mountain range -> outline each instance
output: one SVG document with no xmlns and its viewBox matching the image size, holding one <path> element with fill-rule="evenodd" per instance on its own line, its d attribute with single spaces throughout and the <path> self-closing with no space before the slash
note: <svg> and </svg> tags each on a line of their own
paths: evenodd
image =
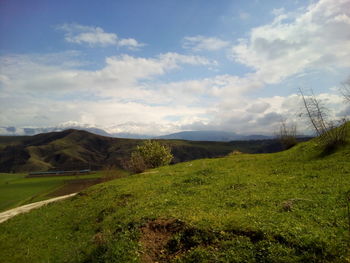
<svg viewBox="0 0 350 263">
<path fill-rule="evenodd" d="M 93 169 L 102 169 L 106 166 L 111 165 L 122 168 L 125 160 L 129 158 L 131 153 L 137 145 L 142 144 L 143 141 L 138 139 L 127 139 L 115 138 L 98 135 L 82 130 L 69 129 L 65 131 L 44 133 L 31 136 L 0 136 L 0 172 L 13 172 L 36 171 L 82 169 L 90 168 Z M 276 140 L 235 141 L 227 142 L 194 141 L 176 140 L 169 140 L 163 139 L 159 141 L 171 147 L 172 154 L 174 155 L 173 163 L 186 161 L 203 158 L 208 158 L 224 156 L 235 150 L 248 153 L 263 153 L 280 151 L 282 148 L 280 143 Z"/>
<path fill-rule="evenodd" d="M 273 139 L 273 136 L 257 135 L 243 135 L 232 132 L 222 131 L 209 130 L 205 131 L 186 131 L 160 136 L 156 136 L 124 132 L 108 132 L 103 129 L 84 124 L 76 124 L 78 123 L 70 123 L 53 127 L 39 128 L 27 128 L 5 127 L 0 127 L 0 135 L 11 136 L 23 136 L 41 134 L 39 133 L 57 132 L 62 131 L 68 129 L 72 129 L 83 130 L 99 135 L 110 137 L 120 138 L 139 139 L 177 139 L 181 140 L 202 141 L 221 141 L 226 142 L 230 141 L 251 140 L 256 140 Z"/>
<path fill-rule="evenodd" d="M 184 132 L 180 132 L 162 136 L 155 137 L 158 139 L 177 139 L 181 140 L 200 141 L 220 141 L 227 142 L 231 141 L 254 140 L 261 140 L 270 139 L 274 138 L 272 136 L 256 135 L 249 135 L 247 136 L 238 134 L 233 132 L 219 131 L 182 131 Z"/>
</svg>

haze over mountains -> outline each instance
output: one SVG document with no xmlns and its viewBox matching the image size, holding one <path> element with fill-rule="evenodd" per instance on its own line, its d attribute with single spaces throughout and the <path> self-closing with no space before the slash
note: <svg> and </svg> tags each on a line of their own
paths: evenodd
<svg viewBox="0 0 350 263">
<path fill-rule="evenodd" d="M 178 139 L 182 140 L 201 141 L 232 141 L 251 140 L 255 140 L 272 139 L 273 136 L 255 135 L 249 135 L 247 136 L 238 134 L 233 132 L 219 131 L 183 131 L 185 132 L 180 132 L 162 136 L 155 137 L 161 139 Z"/>
<path fill-rule="evenodd" d="M 203 141 L 220 141 L 227 142 L 231 141 L 250 140 L 256 140 L 271 139 L 275 136 L 257 135 L 244 135 L 238 134 L 234 132 L 211 130 L 191 131 L 185 131 L 159 136 L 154 136 L 150 135 L 133 133 L 129 132 L 109 132 L 103 129 L 95 127 L 90 125 L 85 124 L 76 124 L 72 124 L 64 125 L 59 125 L 55 127 L 35 128 L 27 128 L 5 127 L 0 127 L 0 135 L 11 136 L 27 136 L 36 135 L 42 133 L 63 131 L 67 129 L 73 129 L 82 130 L 93 133 L 97 135 L 120 138 L 139 139 L 176 139 L 180 140 Z"/>
</svg>

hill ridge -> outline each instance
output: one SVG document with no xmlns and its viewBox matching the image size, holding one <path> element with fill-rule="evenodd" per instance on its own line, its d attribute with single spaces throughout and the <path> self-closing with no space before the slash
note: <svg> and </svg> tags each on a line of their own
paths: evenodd
<svg viewBox="0 0 350 263">
<path fill-rule="evenodd" d="M 23 171 L 44 171 L 50 169 L 100 169 L 107 165 L 115 165 L 121 168 L 125 158 L 127 158 L 137 145 L 142 143 L 145 140 L 115 138 L 98 135 L 83 130 L 71 129 L 58 132 L 43 133 L 38 135 L 22 137 L 0 136 L 0 172 Z M 251 153 L 268 152 L 276 152 L 282 149 L 280 144 L 276 140 L 256 141 L 219 142 L 197 141 L 169 140 L 161 140 L 161 143 L 167 144 L 172 148 L 172 152 L 174 156 L 174 163 L 196 159 L 218 157 L 223 156 L 234 150 Z"/>
</svg>

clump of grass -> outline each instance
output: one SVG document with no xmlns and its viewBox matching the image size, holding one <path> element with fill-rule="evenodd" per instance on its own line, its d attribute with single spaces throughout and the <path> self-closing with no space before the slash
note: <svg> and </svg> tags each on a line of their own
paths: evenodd
<svg viewBox="0 0 350 263">
<path fill-rule="evenodd" d="M 229 156 L 233 156 L 243 154 L 241 151 L 235 150 L 233 151 L 232 152 L 227 155 Z"/>
</svg>

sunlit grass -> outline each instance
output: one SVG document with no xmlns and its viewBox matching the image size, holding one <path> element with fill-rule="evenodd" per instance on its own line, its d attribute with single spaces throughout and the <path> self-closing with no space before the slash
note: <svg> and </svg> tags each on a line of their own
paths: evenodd
<svg viewBox="0 0 350 263">
<path fill-rule="evenodd" d="M 46 195 L 59 187 L 63 186 L 64 182 L 68 180 L 81 179 L 96 178 L 101 177 L 101 173 L 95 173 L 87 175 L 73 176 L 57 176 L 53 177 L 31 178 L 24 178 L 28 174 L 23 173 L 19 174 L 4 173 L 0 173 L 0 211 L 2 211 L 22 205 L 29 203 L 51 198 Z"/>
<path fill-rule="evenodd" d="M 0 225 L 0 261 L 9 262 L 48 262 L 137 262 L 141 259 L 140 227 L 147 222 L 161 218 L 173 218 L 182 221 L 185 228 L 175 234 L 164 249 L 168 262 L 345 262 L 349 255 L 349 229 L 345 193 L 350 190 L 350 153 L 349 144 L 343 146 L 327 156 L 323 156 L 316 139 L 280 153 L 255 155 L 245 154 L 236 154 L 223 158 L 198 160 L 161 168 L 94 186 L 75 197 L 17 217 Z"/>
</svg>

